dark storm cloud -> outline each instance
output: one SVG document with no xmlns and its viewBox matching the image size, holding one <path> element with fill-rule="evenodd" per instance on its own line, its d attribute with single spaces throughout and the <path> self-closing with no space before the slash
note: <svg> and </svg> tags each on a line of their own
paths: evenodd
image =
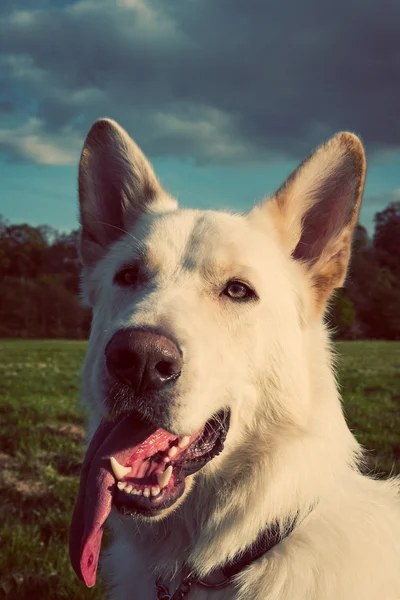
<svg viewBox="0 0 400 600">
<path fill-rule="evenodd" d="M 8 11 L 2 19 L 3 56 L 2 69 L 14 86 L 9 99 L 18 106 L 20 118 L 18 133 L 21 143 L 13 142 L 13 153 L 24 155 L 24 140 L 33 130 L 37 139 L 50 146 L 53 139 L 64 140 L 68 152 L 96 117 L 107 115 L 120 120 L 150 155 L 192 156 L 198 161 L 238 163 L 265 161 L 277 156 L 300 157 L 337 130 L 348 129 L 358 132 L 371 150 L 398 148 L 400 144 L 400 122 L 398 118 L 400 99 L 400 2 L 393 0 L 338 0 L 334 3 L 312 0 L 288 0 L 273 4 L 258 0 L 184 0 L 157 1 L 125 0 L 116 8 L 114 1 L 88 0 L 68 5 L 60 1 L 52 8 L 34 10 L 33 1 L 25 4 L 25 11 Z M 27 115 L 36 117 L 33 123 L 23 123 Z M 7 149 L 7 140 L 0 133 L 0 144 Z M 20 99 L 30 98 L 29 104 Z"/>
</svg>

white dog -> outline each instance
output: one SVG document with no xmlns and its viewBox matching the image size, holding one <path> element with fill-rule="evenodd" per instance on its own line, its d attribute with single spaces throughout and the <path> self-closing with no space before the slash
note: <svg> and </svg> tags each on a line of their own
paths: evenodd
<svg viewBox="0 0 400 600">
<path fill-rule="evenodd" d="M 84 401 L 90 412 L 90 442 L 82 472 L 79 496 L 71 525 L 70 552 L 75 572 L 90 586 L 94 585 L 105 520 L 112 526 L 114 541 L 103 564 L 113 600 L 179 599 L 200 600 L 400 600 L 400 488 L 398 480 L 378 481 L 360 474 L 361 449 L 345 423 L 333 369 L 334 357 L 323 317 L 331 292 L 343 284 L 350 255 L 352 231 L 358 217 L 367 166 L 361 141 L 350 133 L 339 133 L 298 167 L 276 194 L 246 214 L 178 209 L 177 202 L 163 190 L 147 160 L 124 130 L 106 118 L 95 123 L 87 137 L 80 162 L 79 187 L 84 294 L 93 309 L 93 323 L 83 374 Z"/>
</svg>

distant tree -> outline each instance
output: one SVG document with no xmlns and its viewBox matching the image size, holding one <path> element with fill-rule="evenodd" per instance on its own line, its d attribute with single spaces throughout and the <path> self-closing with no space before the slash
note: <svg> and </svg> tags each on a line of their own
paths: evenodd
<svg viewBox="0 0 400 600">
<path fill-rule="evenodd" d="M 10 255 L 6 241 L 5 242 L 6 236 L 7 222 L 1 214 L 0 216 L 0 277 L 4 270 L 8 268 L 9 263 L 10 259 Z"/>
<path fill-rule="evenodd" d="M 53 243 L 44 251 L 43 268 L 43 272 L 52 275 L 56 275 L 62 278 L 65 286 L 72 291 L 78 293 L 80 265 L 77 252 L 77 248 L 79 233 L 78 231 L 73 231 L 69 233 L 58 233 L 53 236 Z"/>
<path fill-rule="evenodd" d="M 388 267 L 392 272 L 396 274 L 399 285 L 400 271 L 400 202 L 393 202 L 384 210 L 375 215 L 375 233 L 373 239 L 373 245 L 380 263 L 384 267 Z"/>
<path fill-rule="evenodd" d="M 0 239 L 1 253 L 6 255 L 7 260 L 0 264 L 0 273 L 3 275 L 13 276 L 34 277 L 41 272 L 43 251 L 47 246 L 47 242 L 39 228 L 32 227 L 26 223 L 21 225 L 9 225 L 5 227 Z"/>
<path fill-rule="evenodd" d="M 344 290 L 344 294 L 352 303 L 355 313 L 355 317 L 354 322 L 351 327 L 351 337 L 361 337 L 366 334 L 369 306 L 369 299 L 372 289 L 379 274 L 378 266 L 375 260 L 371 243 L 369 239 L 367 230 L 364 227 L 357 225 L 354 232 L 351 258 L 347 277 Z"/>
<path fill-rule="evenodd" d="M 353 236 L 352 249 L 353 253 L 357 254 L 365 251 L 369 249 L 370 243 L 368 233 L 365 227 L 359 224 L 357 224 L 354 230 Z"/>
<path fill-rule="evenodd" d="M 3 216 L 3 215 L 0 214 L 0 238 L 3 236 L 7 226 L 7 222 Z"/>
<path fill-rule="evenodd" d="M 366 334 L 370 338 L 393 340 L 400 340 L 400 289 L 383 286 L 376 287 L 370 300 L 370 309 L 368 315 Z"/>
<path fill-rule="evenodd" d="M 352 302 L 343 289 L 338 289 L 334 297 L 329 312 L 328 322 L 334 333 L 335 337 L 346 339 L 353 338 L 353 330 L 356 320 L 356 313 L 353 302 Z"/>
<path fill-rule="evenodd" d="M 68 337 L 79 338 L 87 336 L 90 325 L 90 312 L 80 306 L 78 293 L 80 268 L 77 253 L 77 232 L 61 233 L 49 226 L 33 227 L 27 224 L 11 225 L 0 217 L 0 285 L 2 292 L 0 296 L 0 336 L 39 337 Z"/>
</svg>

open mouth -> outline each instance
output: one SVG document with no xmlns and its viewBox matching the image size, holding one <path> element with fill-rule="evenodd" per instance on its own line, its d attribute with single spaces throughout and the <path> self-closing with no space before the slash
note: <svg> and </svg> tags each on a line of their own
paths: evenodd
<svg viewBox="0 0 400 600">
<path fill-rule="evenodd" d="M 87 451 L 82 469 L 79 493 L 71 524 L 70 535 L 70 554 L 72 565 L 77 575 L 90 587 L 94 586 L 104 524 L 113 506 L 124 516 L 133 517 L 139 514 L 152 518 L 174 504 L 184 494 L 186 477 L 198 471 L 222 451 L 229 427 L 230 411 L 221 411 L 210 419 L 193 435 L 176 436 L 164 430 L 142 422 L 135 416 L 124 417 L 117 422 L 103 422 L 96 432 Z"/>
<path fill-rule="evenodd" d="M 110 462 L 117 481 L 117 490 L 113 502 L 115 507 L 125 516 L 134 516 L 138 513 L 151 517 L 157 515 L 163 510 L 174 504 L 183 493 L 185 488 L 185 478 L 199 470 L 222 451 L 229 424 L 229 412 L 220 412 L 207 421 L 205 425 L 197 432 L 191 436 L 178 437 L 159 429 L 138 447 L 125 465 L 121 465 L 114 457 Z"/>
</svg>

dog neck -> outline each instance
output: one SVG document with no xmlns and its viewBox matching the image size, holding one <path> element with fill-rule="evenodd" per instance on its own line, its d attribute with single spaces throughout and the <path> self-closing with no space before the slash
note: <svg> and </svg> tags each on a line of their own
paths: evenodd
<svg viewBox="0 0 400 600">
<path fill-rule="evenodd" d="M 186 563 L 182 570 L 183 577 L 179 586 L 171 597 L 170 593 L 169 586 L 164 583 L 160 577 L 156 580 L 157 597 L 161 599 L 184 597 L 192 586 L 198 586 L 203 588 L 216 590 L 227 587 L 233 583 L 235 577 L 252 564 L 271 551 L 290 535 L 299 523 L 298 514 L 294 518 L 286 522 L 284 528 L 277 522 L 271 524 L 262 532 L 258 536 L 256 540 L 219 569 L 221 573 L 214 571 L 206 578 L 199 577 Z M 314 508 L 311 506 L 309 512 Z"/>
</svg>

